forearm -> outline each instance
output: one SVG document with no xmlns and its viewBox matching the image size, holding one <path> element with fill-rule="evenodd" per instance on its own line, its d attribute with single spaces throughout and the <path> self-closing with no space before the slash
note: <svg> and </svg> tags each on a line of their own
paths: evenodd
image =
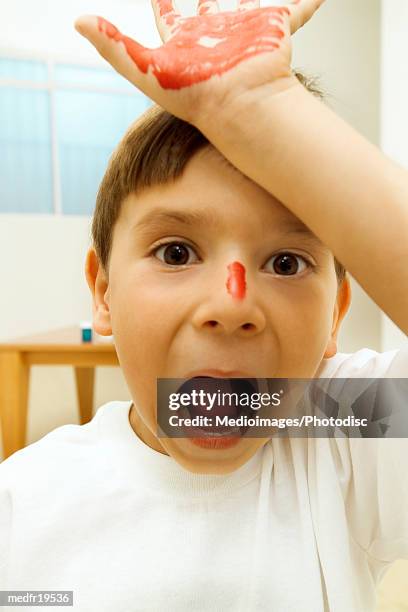
<svg viewBox="0 0 408 612">
<path fill-rule="evenodd" d="M 372 298 L 404 332 L 408 332 L 408 172 L 392 162 L 346 123 L 302 87 L 297 85 L 278 94 L 264 87 L 262 96 L 257 92 L 246 91 L 224 114 L 217 113 L 215 121 L 204 120 L 198 127 L 231 163 L 279 200 L 308 226 L 332 251 L 339 260 Z"/>
</svg>

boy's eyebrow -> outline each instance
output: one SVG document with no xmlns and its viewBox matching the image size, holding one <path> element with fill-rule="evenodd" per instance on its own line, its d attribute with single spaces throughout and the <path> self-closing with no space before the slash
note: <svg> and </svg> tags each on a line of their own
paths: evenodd
<svg viewBox="0 0 408 612">
<path fill-rule="evenodd" d="M 188 227 L 200 225 L 207 228 L 210 227 L 217 229 L 221 226 L 220 222 L 210 210 L 206 211 L 170 211 L 166 209 L 157 209 L 150 211 L 139 220 L 132 228 L 141 231 L 152 231 L 168 224 L 180 224 Z M 303 222 L 296 218 L 284 217 L 279 223 L 279 228 L 285 236 L 296 235 L 301 235 L 316 243 L 321 247 L 327 248 L 320 240 Z"/>
<path fill-rule="evenodd" d="M 157 209 L 150 211 L 139 220 L 134 226 L 135 229 L 149 229 L 153 227 L 159 227 L 166 224 L 175 223 L 191 226 L 199 224 L 211 225 L 215 227 L 219 225 L 218 221 L 209 212 L 199 211 L 169 211 L 166 209 Z"/>
</svg>

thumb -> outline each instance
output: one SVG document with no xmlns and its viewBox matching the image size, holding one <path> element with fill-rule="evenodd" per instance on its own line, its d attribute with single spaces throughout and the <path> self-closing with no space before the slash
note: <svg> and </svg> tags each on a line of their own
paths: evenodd
<svg viewBox="0 0 408 612">
<path fill-rule="evenodd" d="M 288 8 L 290 12 L 291 35 L 293 34 L 310 20 L 314 14 L 320 7 L 324 2 L 324 0 L 292 0 Z"/>
<path fill-rule="evenodd" d="M 86 15 L 78 18 L 75 23 L 75 28 L 79 33 L 90 41 L 104 59 L 117 71 L 139 88 L 145 91 L 147 83 L 145 82 L 152 51 L 141 45 L 132 39 L 122 34 L 113 24 L 101 17 Z"/>
</svg>

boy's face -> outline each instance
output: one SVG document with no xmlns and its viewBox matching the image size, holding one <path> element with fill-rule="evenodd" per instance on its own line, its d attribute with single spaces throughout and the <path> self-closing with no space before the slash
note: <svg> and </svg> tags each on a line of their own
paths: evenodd
<svg viewBox="0 0 408 612">
<path fill-rule="evenodd" d="M 134 402 L 130 419 L 133 430 L 150 446 L 171 456 L 186 469 L 198 473 L 227 473 L 241 467 L 268 439 L 243 439 L 235 446 L 224 449 L 201 448 L 186 438 L 156 438 L 156 378 L 186 378 L 213 370 L 240 373 L 236 376 L 254 378 L 305 378 L 314 376 L 322 360 L 335 355 L 338 326 L 348 307 L 350 297 L 348 280 L 338 289 L 332 253 L 300 223 L 298 219 L 268 193 L 234 169 L 210 146 L 193 156 L 181 178 L 172 183 L 147 189 L 138 196 L 132 195 L 126 199 L 114 229 L 108 281 L 92 249 L 88 254 L 86 276 L 94 296 L 94 330 L 103 335 L 114 334 L 118 357 Z M 228 265 L 238 261 L 246 268 L 246 296 L 238 300 L 227 289 Z"/>
</svg>

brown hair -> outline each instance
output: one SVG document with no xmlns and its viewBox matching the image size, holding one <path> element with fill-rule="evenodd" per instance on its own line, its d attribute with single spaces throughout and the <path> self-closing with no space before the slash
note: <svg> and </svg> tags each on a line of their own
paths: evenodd
<svg viewBox="0 0 408 612">
<path fill-rule="evenodd" d="M 153 106 L 140 117 L 129 129 L 113 153 L 99 188 L 92 224 L 92 234 L 93 244 L 99 260 L 107 274 L 114 226 L 119 216 L 123 201 L 128 195 L 139 192 L 146 188 L 171 182 L 180 177 L 189 160 L 201 149 L 211 145 L 204 135 L 192 125 L 172 115 L 158 106 Z M 297 79 L 312 93 L 323 100 L 324 96 L 316 84 L 316 79 L 308 78 L 296 71 Z M 345 276 L 346 271 L 342 264 L 334 258 L 335 269 L 339 285 Z"/>
</svg>

